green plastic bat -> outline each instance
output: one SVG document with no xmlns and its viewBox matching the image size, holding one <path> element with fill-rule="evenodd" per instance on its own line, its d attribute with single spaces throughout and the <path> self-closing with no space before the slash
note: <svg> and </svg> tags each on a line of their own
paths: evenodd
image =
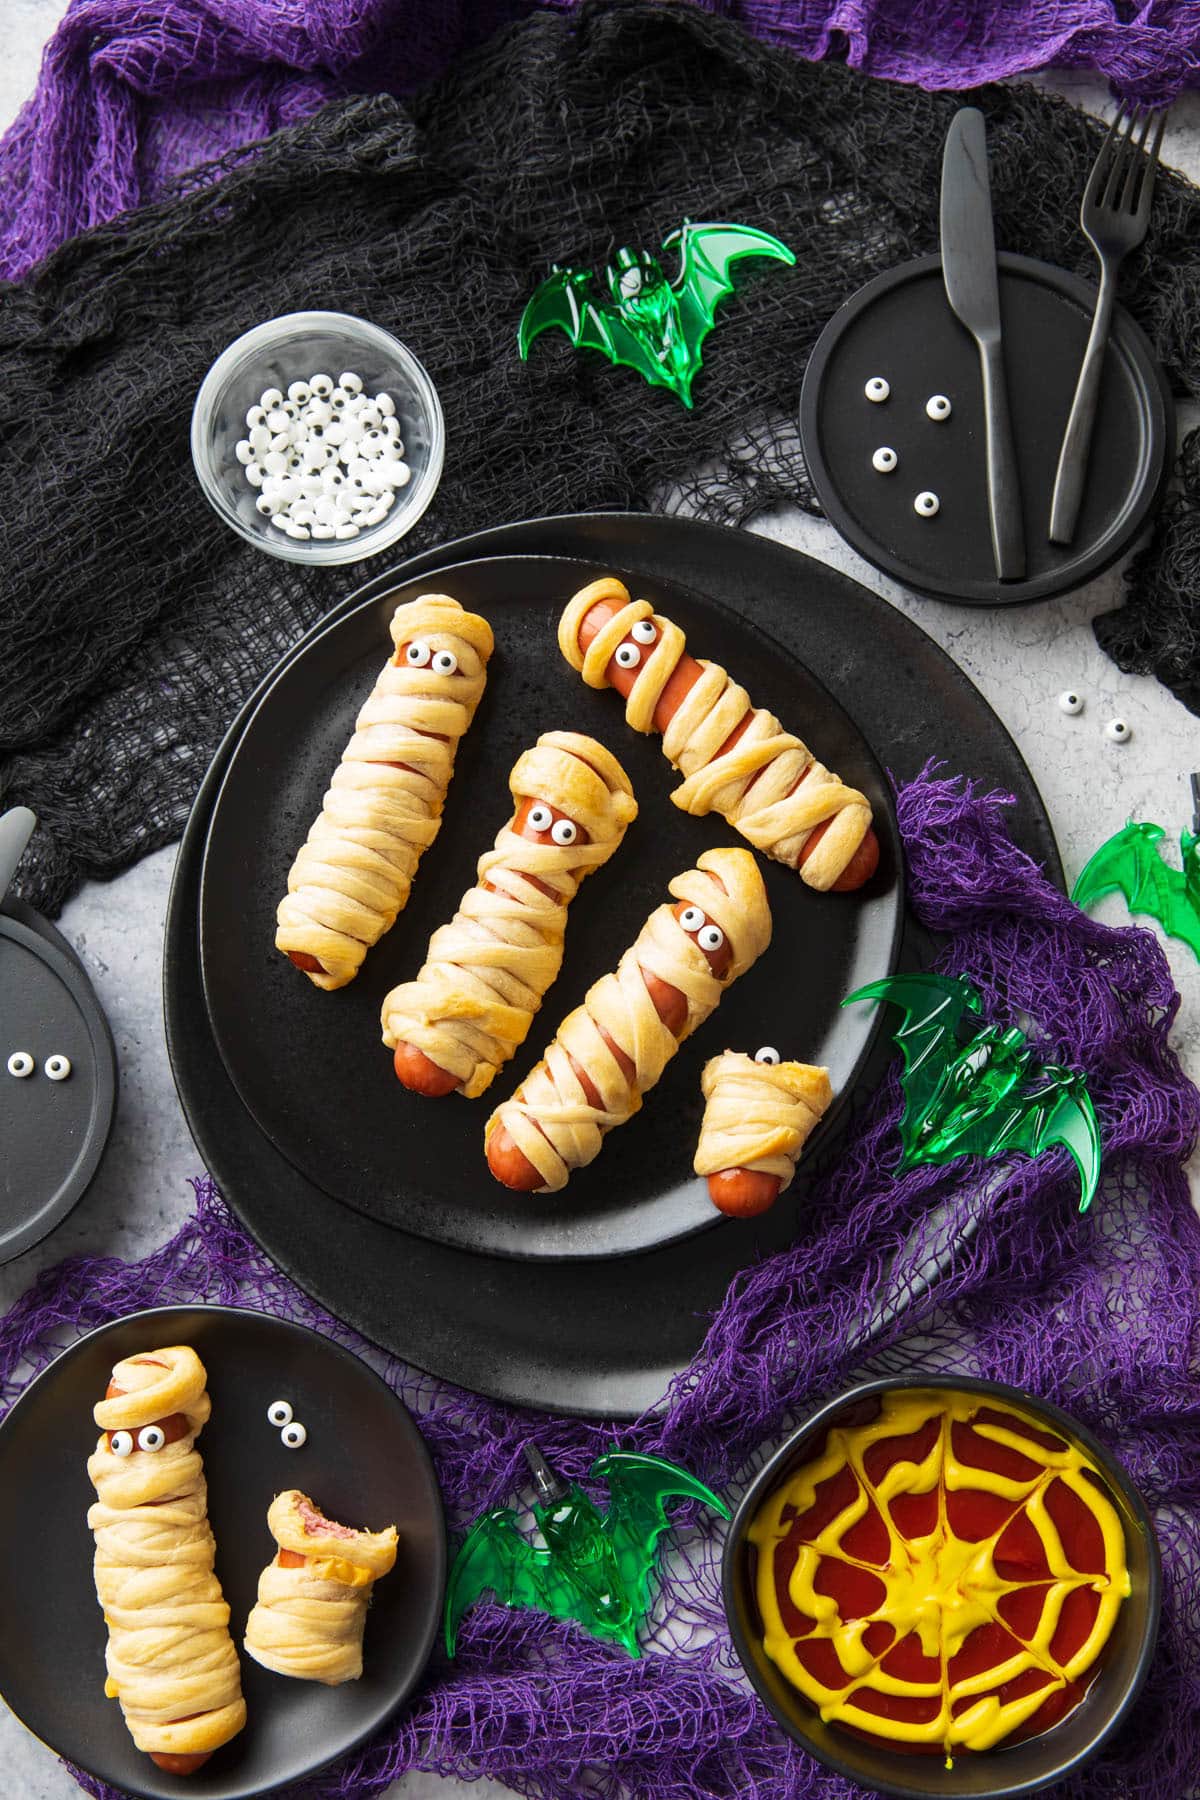
<svg viewBox="0 0 1200 1800">
<path fill-rule="evenodd" d="M 884 979 L 860 988 L 842 1004 L 864 999 L 887 1001 L 905 1012 L 904 1024 L 893 1035 L 903 1055 L 905 1108 L 900 1126 L 902 1153 L 898 1168 L 903 1171 L 922 1163 L 941 1165 L 967 1155 L 997 1157 L 1019 1152 L 1034 1158 L 1055 1145 L 1065 1146 L 1075 1161 L 1081 1181 L 1080 1212 L 1086 1211 L 1095 1193 L 1100 1171 L 1101 1147 L 1097 1120 L 1083 1073 L 1055 1064 L 1040 1064 L 1020 1028 L 983 1024 L 981 997 L 967 980 L 932 974 L 907 974 Z"/>
<path fill-rule="evenodd" d="M 1162 858 L 1157 847 L 1167 832 L 1155 823 L 1131 821 L 1099 847 L 1082 871 L 1070 896 L 1076 905 L 1085 910 L 1103 895 L 1116 890 L 1123 895 L 1130 914 L 1152 916 L 1168 934 L 1184 942 L 1200 961 L 1200 776 L 1191 775 L 1194 814 L 1192 830 L 1184 829 L 1180 835 L 1182 869 L 1173 869 Z"/>
<path fill-rule="evenodd" d="M 771 257 L 793 265 L 794 253 L 766 232 L 734 224 L 686 224 L 663 240 L 663 251 L 679 250 L 679 273 L 670 283 L 660 262 L 650 253 L 622 246 L 604 273 L 607 295 L 596 293 L 591 272 L 556 266 L 527 302 L 518 330 L 519 355 L 526 360 L 535 337 L 549 328 L 563 329 L 576 347 L 598 350 L 614 363 L 635 369 L 649 384 L 670 388 L 691 409 L 691 384 L 702 363 L 702 345 L 713 325 L 718 304 L 733 291 L 730 265 L 747 256 Z"/>
<path fill-rule="evenodd" d="M 699 1500 L 729 1519 L 726 1505 L 700 1481 L 665 1460 L 653 1456 L 615 1451 L 597 1460 L 590 1474 L 607 1482 L 611 1499 L 606 1513 L 600 1514 L 578 1485 L 559 1478 L 532 1444 L 525 1447 L 538 1497 L 532 1512 L 545 1547 L 538 1547 L 519 1528 L 517 1511 L 505 1508 L 488 1511 L 475 1522 L 456 1557 L 448 1581 L 444 1617 L 447 1653 L 454 1656 L 459 1623 L 465 1611 L 488 1589 L 506 1606 L 535 1608 L 558 1618 L 574 1618 L 599 1639 L 620 1643 L 633 1658 L 641 1656 L 636 1634 L 650 1603 L 650 1578 L 658 1539 L 671 1525 L 663 1503 L 672 1496 Z"/>
</svg>

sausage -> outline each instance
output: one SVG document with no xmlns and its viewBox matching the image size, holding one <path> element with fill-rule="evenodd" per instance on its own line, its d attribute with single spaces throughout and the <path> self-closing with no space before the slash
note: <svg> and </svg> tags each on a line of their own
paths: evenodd
<svg viewBox="0 0 1200 1800">
<path fill-rule="evenodd" d="M 653 716 L 653 728 L 662 735 L 687 695 L 703 673 L 700 663 L 685 651 L 659 697 Z M 873 828 L 869 828 L 851 860 L 833 885 L 831 891 L 841 892 L 852 891 L 864 885 L 875 872 L 879 861 L 879 843 Z M 580 625 L 579 640 L 581 650 L 585 651 L 604 625 L 622 610 L 622 603 L 615 599 L 600 599 L 591 607 Z M 627 699 L 638 674 L 638 668 L 623 668 L 613 655 L 605 670 L 606 680 Z M 806 839 L 799 853 L 798 866 L 802 866 L 815 849 L 831 821 L 825 821 L 815 827 Z M 748 712 L 720 746 L 717 755 L 722 755 L 735 745 L 750 723 L 752 711 Z M 805 778 L 803 774 L 790 791 L 794 792 Z"/>
<path fill-rule="evenodd" d="M 731 1217 L 750 1218 L 767 1211 L 778 1197 L 781 1185 L 780 1177 L 750 1169 L 736 1168 L 721 1171 L 707 1177 L 707 1183 L 711 1199 L 718 1210 Z"/>
<path fill-rule="evenodd" d="M 186 1776 L 196 1772 L 210 1760 L 212 1752 L 192 1754 L 151 1753 L 149 1753 L 151 1761 L 164 1771 L 179 1776 Z"/>
</svg>

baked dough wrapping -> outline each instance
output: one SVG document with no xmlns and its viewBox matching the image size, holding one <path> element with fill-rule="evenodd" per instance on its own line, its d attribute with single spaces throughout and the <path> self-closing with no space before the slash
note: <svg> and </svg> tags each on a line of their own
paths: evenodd
<svg viewBox="0 0 1200 1800">
<path fill-rule="evenodd" d="M 771 941 L 771 917 L 763 878 L 751 853 L 740 849 L 713 849 L 700 855 L 697 866 L 671 880 L 668 892 L 700 910 L 722 930 L 733 956 L 724 981 L 717 979 L 695 937 L 684 930 L 669 904 L 660 905 L 648 918 L 635 941 L 622 955 L 615 972 L 606 973 L 589 989 L 582 1006 L 567 1015 L 541 1061 L 486 1123 L 485 1142 L 501 1124 L 542 1178 L 541 1192 L 561 1190 L 572 1171 L 594 1160 L 608 1131 L 632 1118 L 683 1040 L 711 1015 L 729 982 L 746 972 Z M 643 971 L 680 991 L 686 1002 L 686 1021 L 677 1036 L 662 1022 L 648 991 Z M 570 1059 L 586 1072 L 601 1099 L 598 1107 L 590 1102 Z M 628 1079 L 602 1032 L 635 1066 Z"/>
<path fill-rule="evenodd" d="M 509 777 L 515 812 L 477 866 L 477 883 L 465 894 L 453 919 L 434 933 L 416 979 L 393 988 L 382 1004 L 383 1043 L 393 1049 L 401 1042 L 411 1043 L 458 1082 L 468 1099 L 483 1093 L 526 1037 L 534 1015 L 561 968 L 568 907 L 585 875 L 609 860 L 638 811 L 627 775 L 616 758 L 594 739 L 570 732 L 549 732 L 519 757 Z M 591 841 L 559 845 L 547 831 L 533 839 L 514 830 L 522 801 L 539 801 L 567 817 Z"/>
<path fill-rule="evenodd" d="M 407 901 L 420 856 L 436 837 L 459 741 L 470 724 L 486 685 L 486 666 L 495 644 L 489 624 L 448 596 L 430 593 L 397 608 L 389 626 L 395 649 L 357 717 L 356 729 L 334 773 L 323 806 L 289 872 L 286 894 L 277 910 L 276 948 L 314 959 L 320 967 L 304 969 L 315 986 L 331 991 L 353 981 L 368 949 L 389 930 Z M 411 647 L 428 653 L 421 662 L 408 659 Z"/>
<path fill-rule="evenodd" d="M 337 1685 L 361 1676 L 364 1624 L 374 1582 L 393 1568 L 397 1552 L 397 1532 L 393 1525 L 378 1533 L 356 1530 L 324 1518 L 305 1494 L 293 1489 L 274 1497 L 266 1521 L 284 1559 L 277 1553 L 260 1576 L 257 1601 L 248 1618 L 244 1642 L 247 1653 L 268 1669 L 296 1678 Z"/>
<path fill-rule="evenodd" d="M 228 1630 L 229 1609 L 214 1571 L 214 1541 L 207 1517 L 204 1467 L 194 1441 L 211 1414 L 205 1369 L 192 1348 L 179 1346 L 151 1351 L 116 1363 L 111 1382 L 124 1391 L 96 1404 L 93 1415 L 102 1435 L 86 1466 L 98 1497 L 86 1516 L 96 1542 L 94 1566 L 96 1588 L 108 1628 L 106 1695 L 118 1698 L 137 1749 L 150 1754 L 206 1755 L 235 1736 L 246 1723 L 238 1657 Z M 155 1450 L 139 1448 L 138 1438 L 156 1424 L 166 1441 Z M 134 1448 L 122 1456 L 110 1446 L 111 1433 L 131 1435 Z"/>
<path fill-rule="evenodd" d="M 871 825 L 873 812 L 865 795 L 843 783 L 767 710 L 753 707 L 748 695 L 719 664 L 700 661 L 701 674 L 663 730 L 663 753 L 686 778 L 671 796 L 673 803 L 690 814 L 720 813 L 755 848 L 798 871 L 806 884 L 821 891 L 831 888 L 848 866 Z M 655 612 L 649 600 L 633 600 L 624 584 L 613 576 L 591 582 L 570 600 L 559 622 L 558 641 L 562 654 L 592 688 L 608 686 L 605 670 L 617 649 L 641 621 L 650 620 L 658 639 L 644 650 L 625 706 L 628 725 L 643 734 L 651 732 L 656 708 L 686 649 L 686 635 L 676 624 Z M 616 602 L 621 609 L 601 627 L 584 652 L 580 646 L 580 627 L 591 608 L 602 599 Z M 829 824 L 801 867 L 799 857 L 815 827 Z M 721 748 L 749 711 L 750 722 L 732 747 Z"/>
<path fill-rule="evenodd" d="M 803 1145 L 833 1099 L 827 1068 L 795 1062 L 762 1063 L 745 1054 L 728 1050 L 706 1063 L 700 1080 L 706 1106 L 694 1160 L 695 1173 L 704 1177 L 739 1167 L 779 1177 L 781 1193 L 790 1186 Z"/>
</svg>

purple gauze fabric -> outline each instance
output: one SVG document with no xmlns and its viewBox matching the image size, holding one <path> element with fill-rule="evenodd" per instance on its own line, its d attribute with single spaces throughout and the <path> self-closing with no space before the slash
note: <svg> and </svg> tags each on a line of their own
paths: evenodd
<svg viewBox="0 0 1200 1800">
<path fill-rule="evenodd" d="M 186 171 L 307 116 L 331 98 L 362 91 L 408 92 L 442 72 L 460 53 L 483 42 L 498 27 L 536 9 L 530 0 L 260 0 L 75 0 L 46 51 L 36 92 L 0 144 L 0 275 L 15 278 L 75 233 L 161 195 Z M 697 0 L 703 10 L 732 18 L 759 37 L 806 58 L 842 57 L 866 73 L 932 88 L 962 88 L 1051 65 L 1095 70 L 1125 93 L 1163 103 L 1200 79 L 1200 4 L 1192 0 L 877 0 Z M 546 0 L 556 10 L 570 10 L 574 0 Z"/>
<path fill-rule="evenodd" d="M 929 1370 L 989 1376 L 1030 1388 L 1085 1421 L 1122 1459 L 1154 1513 L 1165 1560 L 1164 1614 L 1158 1654 L 1133 1722 L 1081 1776 L 1053 1790 L 1074 1800 L 1180 1800 L 1200 1779 L 1200 1319 L 1200 1232 L 1182 1166 L 1200 1128 L 1200 1099 L 1167 1042 L 1178 1005 L 1162 947 L 1146 929 L 1111 929 L 1079 913 L 1008 838 L 1004 799 L 927 770 L 897 797 L 914 911 L 947 941 L 942 966 L 977 983 L 989 1018 L 1031 1017 L 1040 1055 L 1085 1068 L 1104 1134 L 1104 1179 L 1090 1214 L 1077 1214 L 1078 1177 L 1064 1152 L 1012 1163 L 1001 1187 L 995 1164 L 961 1163 L 893 1178 L 900 1093 L 894 1072 L 850 1128 L 838 1159 L 802 1191 L 794 1245 L 735 1281 L 692 1367 L 675 1381 L 662 1409 L 619 1432 L 572 1419 L 535 1417 L 461 1391 L 366 1350 L 417 1416 L 438 1468 L 453 1529 L 527 1487 L 520 1446 L 532 1434 L 563 1471 L 579 1479 L 616 1434 L 625 1447 L 666 1454 L 732 1494 L 800 1409 L 864 1376 Z M 485 1773 L 538 1800 L 645 1800 L 862 1800 L 858 1791 L 786 1742 L 738 1675 L 719 1601 L 720 1530 L 687 1514 L 656 1608 L 649 1654 L 635 1662 L 569 1624 L 483 1602 L 465 1617 L 456 1662 L 436 1660 L 412 1704 L 372 1744 L 293 1791 L 293 1800 L 364 1800 L 411 1767 L 468 1778 Z M 200 1300 L 258 1307 L 302 1321 L 362 1351 L 362 1343 L 290 1284 L 255 1247 L 205 1180 L 194 1220 L 142 1263 L 80 1258 L 46 1271 L 0 1324 L 0 1406 L 80 1332 L 147 1305 Z M 910 1281 L 909 1302 L 869 1355 L 855 1345 L 873 1306 L 970 1215 L 978 1228 L 928 1294 Z M 114 1792 L 78 1774 L 87 1792 L 113 1800 Z"/>
</svg>

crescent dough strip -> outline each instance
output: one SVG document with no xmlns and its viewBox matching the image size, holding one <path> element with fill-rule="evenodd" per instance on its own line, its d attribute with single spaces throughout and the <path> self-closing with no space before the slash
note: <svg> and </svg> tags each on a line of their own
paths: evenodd
<svg viewBox="0 0 1200 1800">
<path fill-rule="evenodd" d="M 393 1568 L 397 1552 L 397 1533 L 394 1525 L 379 1533 L 354 1530 L 324 1518 L 305 1494 L 291 1489 L 274 1498 L 266 1521 L 281 1551 L 304 1558 L 300 1565 L 283 1566 L 276 1555 L 261 1573 L 256 1603 L 247 1620 L 244 1644 L 247 1653 L 266 1668 L 295 1678 L 337 1685 L 361 1676 L 364 1625 L 374 1582 Z"/>
<path fill-rule="evenodd" d="M 136 1746 L 148 1754 L 203 1755 L 235 1737 L 246 1721 L 238 1658 L 228 1630 L 229 1609 L 214 1571 L 214 1541 L 207 1517 L 205 1478 L 195 1439 L 211 1414 L 204 1367 L 190 1347 L 169 1347 L 117 1363 L 112 1383 L 126 1391 L 96 1405 L 93 1417 L 103 1433 L 86 1466 L 98 1497 L 87 1514 L 96 1542 L 94 1568 L 97 1593 L 108 1627 L 106 1695 L 117 1697 Z M 138 1428 L 169 1420 L 181 1414 L 187 1430 L 155 1452 L 136 1447 Z M 107 1433 L 132 1432 L 136 1448 L 124 1458 L 110 1448 Z"/>
<path fill-rule="evenodd" d="M 543 1179 L 542 1192 L 562 1189 L 573 1170 L 588 1164 L 598 1155 L 605 1133 L 632 1117 L 682 1042 L 716 1008 L 726 985 L 752 965 L 771 940 L 771 918 L 763 879 L 750 852 L 718 848 L 701 854 L 696 867 L 671 880 L 669 893 L 696 906 L 723 930 L 733 956 L 725 983 L 716 979 L 702 950 L 665 903 L 654 911 L 614 971 L 594 982 L 582 1005 L 565 1017 L 543 1059 L 487 1121 L 484 1143 L 501 1124 Z M 642 970 L 681 991 L 687 1003 L 686 1023 L 676 1037 L 661 1020 L 648 991 Z M 601 1097 L 600 1107 L 591 1106 L 569 1058 L 585 1070 Z M 635 1065 L 632 1082 L 626 1078 L 601 1029 Z"/>
<path fill-rule="evenodd" d="M 550 732 L 519 757 L 510 776 L 515 812 L 477 866 L 477 883 L 464 895 L 454 919 L 434 932 L 417 978 L 390 991 L 382 1007 L 383 1041 L 389 1048 L 409 1042 L 462 1084 L 460 1091 L 470 1099 L 482 1093 L 522 1042 L 562 962 L 567 909 L 584 877 L 611 857 L 638 811 L 628 777 L 614 756 L 592 738 L 567 732 Z M 567 846 L 534 840 L 513 830 L 522 800 L 541 800 L 570 818 L 591 840 Z"/>
<path fill-rule="evenodd" d="M 718 664 L 701 661 L 702 676 L 685 696 L 663 732 L 663 752 L 686 779 L 670 798 L 681 810 L 698 815 L 717 811 L 757 849 L 797 870 L 807 885 L 822 891 L 830 888 L 848 866 L 870 827 L 873 815 L 867 798 L 821 764 L 799 738 L 786 731 L 772 713 L 753 707 L 748 695 Z M 621 642 L 641 620 L 651 620 L 659 635 L 642 659 L 626 702 L 626 722 L 639 733 L 650 733 L 657 705 L 685 650 L 686 636 L 676 624 L 656 613 L 648 600 L 632 600 L 624 584 L 613 576 L 593 582 L 573 596 L 560 618 L 558 640 L 561 653 L 591 687 L 607 686 L 606 668 Z M 603 625 L 584 652 L 580 646 L 580 628 L 589 610 L 602 599 L 616 602 L 621 609 Z M 801 867 L 798 858 L 815 826 L 831 822 Z M 750 723 L 732 747 L 721 748 L 749 711 Z"/>
<path fill-rule="evenodd" d="M 366 953 L 391 927 L 407 900 L 421 854 L 437 836 L 458 742 L 470 724 L 486 684 L 486 665 L 495 645 L 490 625 L 446 595 L 428 594 L 397 608 L 389 626 L 395 649 L 362 708 L 318 815 L 288 874 L 288 891 L 277 910 L 276 948 L 314 958 L 322 967 L 304 971 L 316 986 L 330 991 L 353 981 Z M 402 648 L 415 642 L 429 647 L 431 657 L 422 667 L 396 661 Z M 441 674 L 432 664 L 439 651 L 456 657 L 457 671 Z"/>
<path fill-rule="evenodd" d="M 694 1171 L 703 1177 L 739 1167 L 777 1176 L 783 1193 L 791 1183 L 803 1145 L 833 1099 L 828 1069 L 798 1062 L 760 1063 L 744 1053 L 727 1051 L 706 1063 L 700 1080 L 706 1106 L 694 1160 Z"/>
</svg>

